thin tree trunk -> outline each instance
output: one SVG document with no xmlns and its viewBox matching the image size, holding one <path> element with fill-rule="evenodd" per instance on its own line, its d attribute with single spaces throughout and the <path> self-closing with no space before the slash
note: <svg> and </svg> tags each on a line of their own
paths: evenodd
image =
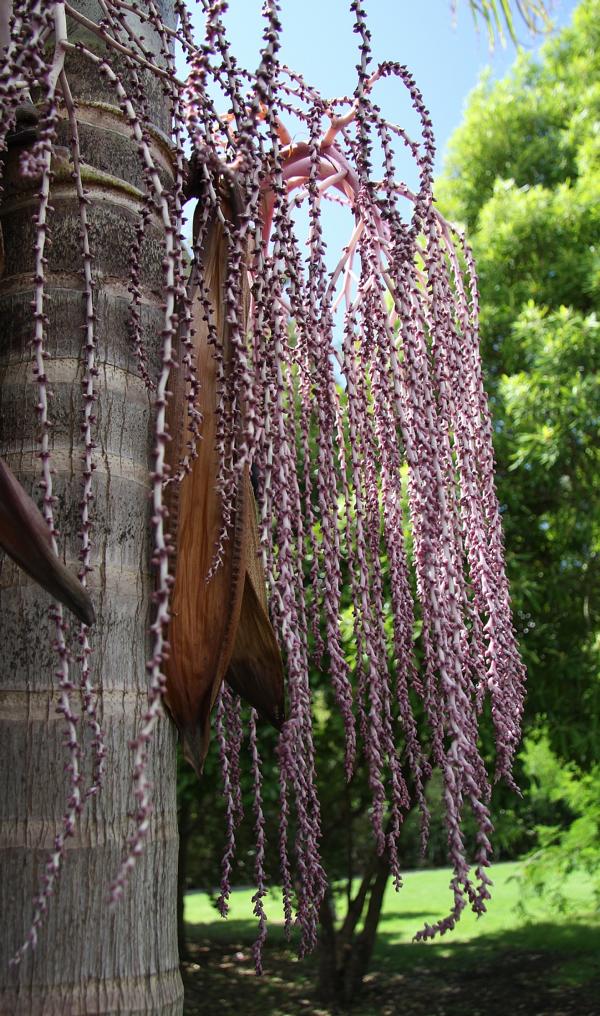
<svg viewBox="0 0 600 1016">
<path fill-rule="evenodd" d="M 175 731 L 167 717 L 160 720 L 147 754 L 154 806 L 145 846 L 120 905 L 109 911 L 107 889 L 118 868 L 133 812 L 131 740 L 139 729 L 147 697 L 146 668 L 152 585 L 149 538 L 148 470 L 151 464 L 151 407 L 129 339 L 127 277 L 142 194 L 136 149 L 114 97 L 96 69 L 74 52 L 67 61 L 70 85 L 78 105 L 78 122 L 90 204 L 88 211 L 96 293 L 98 364 L 97 445 L 93 513 L 94 570 L 88 579 L 98 619 L 91 633 L 93 683 L 102 686 L 99 711 L 108 749 L 105 787 L 88 805 L 69 842 L 63 869 L 34 953 L 27 954 L 17 970 L 9 970 L 7 961 L 24 940 L 32 915 L 31 901 L 61 822 L 68 793 L 63 719 L 58 715 L 52 628 L 47 620 L 48 597 L 6 559 L 0 573 L 0 914 L 0 1014 L 180 1014 L 183 1007 L 177 952 L 176 888 L 177 858 Z M 53 447 L 58 523 L 69 566 L 77 572 L 79 503 L 81 499 L 80 390 L 84 315 L 77 202 L 64 154 L 56 152 L 48 251 L 47 372 L 52 393 Z M 13 151 L 0 213 L 7 263 L 0 287 L 0 452 L 28 490 L 39 500 L 34 384 L 30 360 L 35 185 L 18 177 Z M 142 311 L 148 347 L 156 353 L 162 327 L 161 226 L 152 218 L 141 255 Z M 166 180 L 169 176 L 168 113 L 160 85 L 148 77 L 146 95 L 156 128 L 149 141 Z M 76 3 L 91 18 L 102 16 L 95 1 Z M 165 19 L 172 19 L 172 2 L 158 4 Z M 69 128 L 62 122 L 60 143 L 69 146 Z M 146 45 L 158 52 L 158 41 L 148 34 Z M 115 69 L 125 77 L 127 69 L 116 62 Z"/>
<path fill-rule="evenodd" d="M 369 969 L 375 942 L 385 891 L 389 877 L 389 871 L 386 859 L 380 859 L 377 872 L 371 886 L 365 922 L 361 932 L 353 943 L 350 951 L 346 954 L 343 977 L 342 996 L 346 1004 L 352 1003 L 361 991 L 363 980 Z"/>
<path fill-rule="evenodd" d="M 335 917 L 331 890 L 327 889 L 320 907 L 320 925 L 318 947 L 318 980 L 317 993 L 319 998 L 323 1003 L 328 1004 L 337 999 L 339 976 L 337 954 L 338 956 L 338 938 L 335 928 Z"/>
<path fill-rule="evenodd" d="M 329 1004 L 333 1003 L 342 1009 L 352 1005 L 361 992 L 363 979 L 369 970 L 385 893 L 389 877 L 387 856 L 379 857 L 375 854 L 362 879 L 358 891 L 350 903 L 340 929 L 336 931 L 331 896 L 327 893 L 321 906 L 318 954 L 319 958 L 317 992 L 320 1001 Z M 360 932 L 356 932 L 366 906 L 365 921 Z"/>
</svg>

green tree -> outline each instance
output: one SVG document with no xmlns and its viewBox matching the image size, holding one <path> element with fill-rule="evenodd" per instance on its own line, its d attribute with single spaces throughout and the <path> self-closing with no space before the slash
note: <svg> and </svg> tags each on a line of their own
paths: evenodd
<svg viewBox="0 0 600 1016">
<path fill-rule="evenodd" d="M 463 124 L 452 139 L 445 173 L 438 190 L 444 213 L 466 225 L 473 245 L 480 278 L 484 361 L 494 417 L 499 494 L 501 499 L 516 620 L 529 674 L 528 723 L 546 717 L 552 742 L 559 755 L 590 765 L 598 732 L 600 649 L 600 498 L 598 429 L 600 408 L 598 333 L 600 190 L 600 2 L 587 0 L 576 10 L 572 26 L 544 47 L 540 63 L 521 55 L 511 73 L 495 86 L 485 79 L 472 94 Z"/>
<path fill-rule="evenodd" d="M 548 896 L 557 909 L 568 910 L 571 904 L 566 887 L 568 877 L 572 871 L 586 871 L 590 896 L 594 895 L 596 906 L 600 897 L 600 766 L 596 763 L 589 771 L 583 772 L 575 763 L 562 760 L 552 750 L 547 731 L 542 729 L 528 740 L 523 755 L 524 770 L 529 783 L 528 801 L 536 835 L 536 846 L 526 860 L 521 872 L 523 888 L 523 906 L 526 912 L 530 896 L 539 899 L 540 892 Z"/>
</svg>

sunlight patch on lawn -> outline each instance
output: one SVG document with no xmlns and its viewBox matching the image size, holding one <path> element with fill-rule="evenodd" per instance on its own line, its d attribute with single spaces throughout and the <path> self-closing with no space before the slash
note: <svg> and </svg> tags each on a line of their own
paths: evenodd
<svg viewBox="0 0 600 1016">
<path fill-rule="evenodd" d="M 451 944 L 467 943 L 475 939 L 508 931 L 525 931 L 541 921 L 561 924 L 562 916 L 549 898 L 539 898 L 530 893 L 524 898 L 522 884 L 516 876 L 519 868 L 519 862 L 507 862 L 494 865 L 490 872 L 494 883 L 487 914 L 478 919 L 471 911 L 465 911 L 455 931 L 426 944 L 425 948 L 443 949 Z M 409 941 L 425 922 L 432 923 L 444 915 L 451 905 L 450 868 L 406 872 L 402 889 L 397 894 L 390 885 L 386 893 L 379 929 L 389 944 Z M 575 915 L 585 916 L 587 923 L 599 920 L 590 913 L 593 909 L 586 873 L 575 872 L 566 886 L 572 905 L 569 920 Z M 185 898 L 185 921 L 190 924 L 222 924 L 221 918 L 205 892 L 189 892 Z M 232 890 L 229 919 L 233 921 L 254 922 L 251 898 L 256 890 L 250 886 Z M 275 887 L 265 901 L 265 907 L 270 925 L 283 925 L 281 891 Z M 338 909 L 342 912 L 345 903 L 341 900 Z"/>
</svg>

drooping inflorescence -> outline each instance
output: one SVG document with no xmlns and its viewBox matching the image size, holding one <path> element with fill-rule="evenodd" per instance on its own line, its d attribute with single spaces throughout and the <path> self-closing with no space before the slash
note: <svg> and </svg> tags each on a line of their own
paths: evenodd
<svg viewBox="0 0 600 1016">
<path fill-rule="evenodd" d="M 372 826 L 379 853 L 386 852 L 396 884 L 400 884 L 398 846 L 403 816 L 417 802 L 427 820 L 424 785 L 434 767 L 442 776 L 454 899 L 449 917 L 417 934 L 424 939 L 454 926 L 466 904 L 481 914 L 489 897 L 490 782 L 479 744 L 479 716 L 488 697 L 496 732 L 498 776 L 509 780 L 521 717 L 524 675 L 512 628 L 493 471 L 491 429 L 478 352 L 477 279 L 468 245 L 436 210 L 432 190 L 434 132 L 420 93 L 407 67 L 391 62 L 373 66 L 365 12 L 360 0 L 350 3 L 359 49 L 356 86 L 350 96 L 328 101 L 279 61 L 280 22 L 276 0 L 264 2 L 264 39 L 256 72 L 240 69 L 227 42 L 223 2 L 202 0 L 203 34 L 199 39 L 185 3 L 176 0 L 177 24 L 165 25 L 154 2 L 104 0 L 102 22 L 90 23 L 75 5 L 18 0 L 14 5 L 11 43 L 0 72 L 1 142 L 13 128 L 19 105 L 29 90 L 38 98 L 38 141 L 23 159 L 23 171 L 41 176 L 37 218 L 34 337 L 42 442 L 40 450 L 47 522 L 53 527 L 44 361 L 46 354 L 44 254 L 52 179 L 50 156 L 60 116 L 71 123 L 71 164 L 80 214 L 85 306 L 81 580 L 89 572 L 93 522 L 90 493 L 97 385 L 91 261 L 75 108 L 64 65 L 65 54 L 77 49 L 109 84 L 135 142 L 144 180 L 146 206 L 139 219 L 130 277 L 132 344 L 155 410 L 151 495 L 156 588 L 147 712 L 133 749 L 137 820 L 112 892 L 119 898 L 148 828 L 151 800 L 145 769 L 146 750 L 163 698 L 171 571 L 164 493 L 166 484 L 185 483 L 202 433 L 189 281 L 201 295 L 217 370 L 218 411 L 216 433 L 222 523 L 207 580 L 223 565 L 241 479 L 252 467 L 271 616 L 286 666 L 287 706 L 278 749 L 280 769 L 281 871 L 287 924 L 293 921 L 293 897 L 304 950 L 313 946 L 326 882 L 319 854 L 320 824 L 311 715 L 310 667 L 326 668 L 346 732 L 346 774 L 366 764 L 372 796 Z M 153 371 L 140 324 L 139 252 L 151 209 L 161 216 L 164 235 L 164 316 L 158 369 Z M 226 911 L 236 824 L 240 816 L 238 781 L 243 741 L 239 700 L 227 689 L 218 697 L 217 738 L 227 797 L 227 840 L 220 905 Z M 171 103 L 174 186 L 167 190 L 148 143 L 144 91 L 137 77 L 140 67 L 156 75 Z M 230 351 L 225 365 L 203 276 L 203 250 L 218 219 L 228 262 L 221 309 Z M 254 820 L 257 837 L 255 910 L 264 940 L 264 816 L 255 710 L 251 710 L 248 752 L 254 787 Z M 183 371 L 189 430 L 186 452 L 171 475 L 166 465 L 167 403 L 175 371 Z M 385 117 L 373 98 L 381 80 L 393 78 L 409 98 L 418 127 L 417 139 Z M 80 634 L 81 687 L 97 754 L 92 793 L 108 763 L 89 685 L 89 642 L 85 628 Z M 72 794 L 53 864 L 58 871 L 68 831 L 84 804 L 75 727 L 71 722 L 69 742 Z M 324 212 L 331 201 L 346 211 L 347 244 L 332 258 Z M 186 192 L 200 200 L 192 268 L 187 270 L 182 227 Z M 59 616 L 57 630 L 65 719 L 70 723 L 68 660 Z M 352 602 L 354 666 L 346 659 L 341 624 L 342 603 Z M 70 36 L 79 24 L 107 45 L 104 57 Z M 412 161 L 416 183 L 410 188 L 397 174 L 399 152 Z M 161 38 L 161 60 L 154 63 L 142 40 L 147 29 Z M 180 48 L 190 69 L 185 85 L 175 73 L 175 45 Z M 467 811 L 476 819 L 475 845 L 467 848 L 463 831 Z M 38 899 L 35 927 L 47 905 L 51 882 Z M 118 54 L 122 75 L 111 66 L 111 54 Z M 175 362 L 176 338 L 184 354 Z"/>
</svg>

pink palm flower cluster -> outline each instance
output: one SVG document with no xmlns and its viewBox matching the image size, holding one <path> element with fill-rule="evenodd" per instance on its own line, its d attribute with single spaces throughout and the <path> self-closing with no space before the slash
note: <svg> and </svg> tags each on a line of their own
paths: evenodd
<svg viewBox="0 0 600 1016">
<path fill-rule="evenodd" d="M 400 884 L 398 846 L 403 815 L 418 802 L 426 822 L 425 783 L 433 768 L 441 772 L 454 900 L 448 917 L 416 935 L 423 939 L 453 927 L 466 904 L 481 914 L 489 897 L 490 781 L 479 746 L 481 709 L 489 698 L 497 742 L 496 775 L 510 781 L 522 710 L 524 677 L 511 620 L 493 468 L 492 430 L 479 359 L 477 277 L 466 240 L 436 211 L 432 187 L 434 143 L 431 121 L 411 73 L 397 62 L 373 66 L 365 12 L 360 0 L 350 3 L 360 51 L 354 93 L 328 102 L 279 61 L 280 25 L 276 0 L 264 2 L 264 36 L 259 65 L 253 75 L 241 69 L 231 51 L 224 26 L 225 1 L 202 0 L 205 36 L 199 45 L 183 0 L 175 2 L 176 24 L 164 24 L 157 4 L 102 0 L 103 20 L 95 25 L 69 4 L 18 0 L 14 6 L 13 40 L 0 79 L 3 139 L 25 88 L 35 86 L 41 93 L 38 139 L 22 168 L 41 177 L 37 224 L 34 335 L 43 443 L 48 410 L 45 376 L 44 243 L 49 220 L 50 156 L 59 114 L 72 121 L 72 165 L 81 211 L 82 263 L 86 297 L 83 475 L 87 483 L 93 469 L 94 338 L 93 283 L 74 107 L 64 66 L 64 54 L 77 47 L 108 81 L 129 125 L 144 173 L 147 207 L 137 226 L 140 248 L 151 208 L 159 210 L 164 226 L 164 318 L 159 373 L 152 377 L 139 323 L 139 266 L 133 257 L 130 283 L 133 342 L 155 406 L 155 455 L 151 477 L 156 597 L 148 711 L 133 750 L 138 822 L 113 889 L 118 898 L 142 845 L 152 803 L 143 761 L 164 691 L 165 630 L 169 619 L 170 563 L 163 496 L 166 481 L 183 481 L 203 430 L 196 399 L 203 379 L 195 373 L 182 211 L 190 185 L 201 201 L 191 278 L 202 293 L 202 247 L 215 216 L 221 220 L 229 253 L 224 312 L 231 340 L 231 363 L 221 365 L 221 397 L 217 431 L 223 523 L 211 571 L 216 573 L 227 545 L 240 477 L 251 466 L 256 481 L 261 543 L 271 614 L 287 670 L 287 717 L 280 735 L 280 854 L 286 921 L 300 926 L 304 950 L 313 946 L 326 881 L 319 856 L 320 822 L 311 716 L 310 667 L 326 667 L 346 731 L 346 774 L 365 763 L 372 794 L 372 826 L 379 852 L 387 854 L 396 885 Z M 220 906 L 226 912 L 236 827 L 241 811 L 239 773 L 246 754 L 254 782 L 259 950 L 265 931 L 264 819 L 256 715 L 251 711 L 247 754 L 238 697 L 225 689 L 217 708 L 217 737 L 227 800 L 227 839 Z M 140 66 L 157 74 L 171 103 L 175 183 L 167 192 L 148 146 Z M 190 425 L 188 454 L 170 479 L 165 461 L 168 384 L 174 370 L 185 371 Z M 374 99 L 379 81 L 388 78 L 407 92 L 419 128 L 416 139 L 385 117 Z M 346 209 L 349 242 L 331 260 L 324 228 L 329 202 Z M 82 806 L 77 731 L 71 722 L 69 742 L 73 795 L 65 821 L 65 836 Z M 85 483 L 82 495 L 82 575 L 89 569 L 93 516 Z M 69 27 L 77 23 L 103 39 L 106 58 L 69 37 Z M 345 656 L 340 613 L 351 602 L 354 665 Z M 135 25 L 153 30 L 162 40 L 161 63 L 153 62 Z M 48 447 L 41 445 L 46 517 L 53 524 Z M 417 183 L 411 188 L 397 176 L 399 150 L 412 161 Z M 67 699 L 72 685 L 59 622 L 60 679 Z M 85 629 L 80 636 L 90 723 L 96 723 L 87 682 L 89 646 Z M 174 44 L 181 48 L 191 69 L 185 85 L 175 75 Z M 119 53 L 129 70 L 125 81 L 110 66 L 110 53 Z M 465 814 L 475 816 L 475 842 L 464 843 Z M 184 345 L 181 365 L 173 359 L 177 329 Z M 47 904 L 47 885 L 36 903 L 36 920 Z M 205 311 L 210 331 L 213 309 L 206 294 Z M 192 184 L 185 179 L 191 143 Z M 95 726 L 96 750 L 105 753 Z"/>
</svg>

